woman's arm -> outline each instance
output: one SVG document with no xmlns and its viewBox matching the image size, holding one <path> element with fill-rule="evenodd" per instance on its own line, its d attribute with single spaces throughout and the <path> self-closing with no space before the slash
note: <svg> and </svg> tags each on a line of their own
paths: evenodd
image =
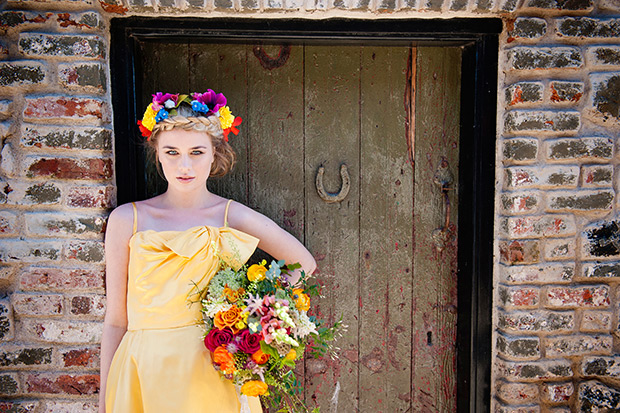
<svg viewBox="0 0 620 413">
<path fill-rule="evenodd" d="M 254 236 L 260 239 L 258 247 L 278 260 L 283 260 L 288 264 L 298 263 L 301 264 L 301 269 L 296 270 L 291 274 L 290 281 L 293 285 L 300 279 L 302 270 L 308 275 L 312 274 L 316 268 L 316 263 L 314 258 L 310 252 L 292 235 L 280 227 L 269 218 L 237 202 L 233 202 L 230 207 L 228 219 L 230 226 Z"/>
<path fill-rule="evenodd" d="M 113 356 L 127 328 L 127 277 L 129 258 L 129 240 L 132 234 L 133 222 L 133 209 L 130 204 L 126 204 L 114 210 L 108 219 L 105 240 L 106 278 L 106 309 L 101 346 L 99 412 L 105 413 L 105 396 L 108 373 Z"/>
</svg>

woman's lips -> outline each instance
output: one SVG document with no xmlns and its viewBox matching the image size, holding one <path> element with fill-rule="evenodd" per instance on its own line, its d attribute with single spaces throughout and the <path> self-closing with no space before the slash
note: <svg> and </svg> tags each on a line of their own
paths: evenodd
<svg viewBox="0 0 620 413">
<path fill-rule="evenodd" d="M 196 178 L 192 177 L 177 177 L 177 180 L 182 183 L 188 183 L 194 180 Z"/>
</svg>

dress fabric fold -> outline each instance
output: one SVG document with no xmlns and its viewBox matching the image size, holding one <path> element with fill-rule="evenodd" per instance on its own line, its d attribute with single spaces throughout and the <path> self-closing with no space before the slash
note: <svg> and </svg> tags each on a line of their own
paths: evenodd
<svg viewBox="0 0 620 413">
<path fill-rule="evenodd" d="M 129 242 L 130 252 L 127 293 L 128 329 L 115 353 L 108 376 L 106 391 L 106 413 L 157 413 L 170 412 L 239 413 L 242 408 L 231 380 L 222 379 L 211 363 L 210 355 L 202 340 L 203 330 L 199 323 L 201 316 L 198 292 L 204 289 L 223 263 L 237 269 L 247 261 L 258 245 L 258 238 L 229 227 L 198 226 L 184 231 L 141 231 L 134 234 Z M 263 412 L 258 397 L 248 397 L 251 413 Z"/>
</svg>

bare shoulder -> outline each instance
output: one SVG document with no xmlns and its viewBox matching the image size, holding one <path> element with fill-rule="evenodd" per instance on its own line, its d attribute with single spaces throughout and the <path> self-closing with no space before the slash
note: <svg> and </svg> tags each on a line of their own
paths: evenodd
<svg viewBox="0 0 620 413">
<path fill-rule="evenodd" d="M 264 215 L 241 203 L 234 201 L 230 203 L 228 214 L 228 222 L 231 227 L 242 229 L 250 226 L 257 221 L 266 220 L 272 221 Z"/>
<path fill-rule="evenodd" d="M 112 211 L 107 221 L 106 240 L 113 238 L 117 240 L 130 237 L 133 231 L 133 215 L 134 213 L 132 203 L 128 203 L 119 206 Z"/>
</svg>

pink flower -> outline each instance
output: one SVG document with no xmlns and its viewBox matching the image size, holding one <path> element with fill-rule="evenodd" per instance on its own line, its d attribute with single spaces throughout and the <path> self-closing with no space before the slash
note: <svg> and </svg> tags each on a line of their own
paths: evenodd
<svg viewBox="0 0 620 413">
<path fill-rule="evenodd" d="M 238 342 L 237 347 L 242 351 L 246 353 L 251 354 L 255 353 L 260 347 L 261 335 L 257 333 L 252 335 L 248 329 L 244 329 L 235 337 Z"/>
<path fill-rule="evenodd" d="M 225 96 L 221 93 L 215 93 L 213 90 L 209 89 L 204 94 L 197 93 L 193 93 L 192 96 L 193 99 L 207 105 L 210 110 L 214 113 L 218 111 L 222 107 L 226 106 L 227 101 Z"/>
<path fill-rule="evenodd" d="M 212 328 L 206 336 L 204 340 L 205 345 L 210 351 L 214 352 L 216 348 L 223 344 L 227 345 L 233 341 L 234 334 L 231 329 L 225 328 L 221 330 L 217 328 Z"/>
</svg>

